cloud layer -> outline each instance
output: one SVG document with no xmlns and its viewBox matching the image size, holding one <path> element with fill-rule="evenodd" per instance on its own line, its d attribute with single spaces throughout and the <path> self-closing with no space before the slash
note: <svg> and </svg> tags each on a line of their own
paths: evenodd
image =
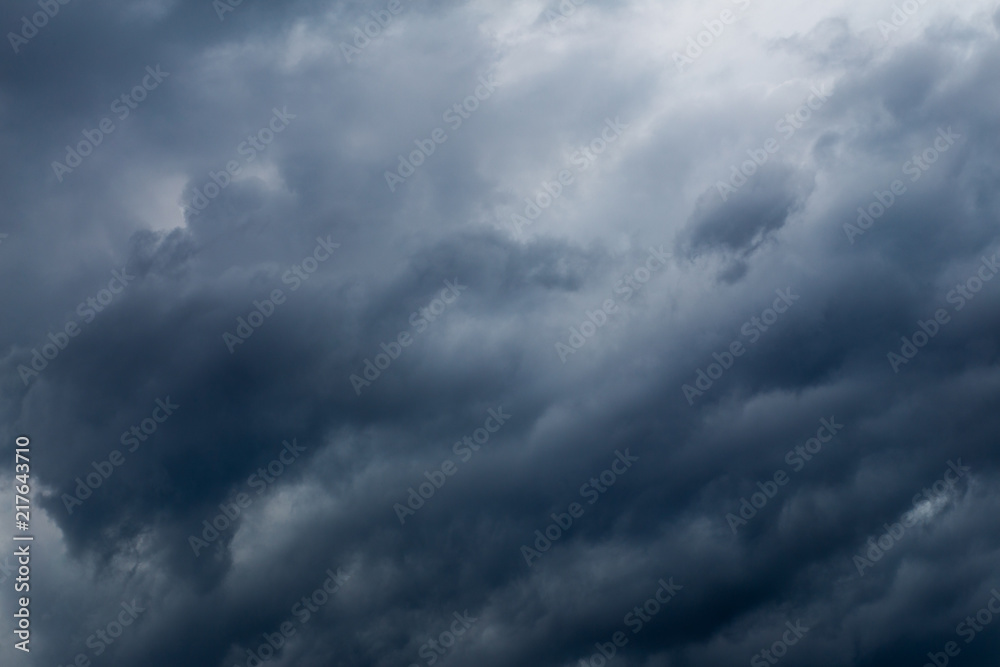
<svg viewBox="0 0 1000 667">
<path fill-rule="evenodd" d="M 0 63 L 3 216 L 0 426 L 4 443 L 26 434 L 33 443 L 32 653 L 2 646 L 4 665 L 71 665 L 80 654 L 95 664 L 224 666 L 581 665 L 713 667 L 726 664 L 826 666 L 923 665 L 936 653 L 968 667 L 992 665 L 1000 649 L 991 597 L 997 589 L 1000 281 L 998 91 L 1000 13 L 993 4 L 678 2 L 252 2 L 149 0 L 60 4 L 31 30 L 35 4 L 0 9 L 10 48 Z M 13 573 L 5 565 L 1 604 L 13 613 Z M 0 496 L 13 502 L 13 460 L 5 464 Z"/>
</svg>

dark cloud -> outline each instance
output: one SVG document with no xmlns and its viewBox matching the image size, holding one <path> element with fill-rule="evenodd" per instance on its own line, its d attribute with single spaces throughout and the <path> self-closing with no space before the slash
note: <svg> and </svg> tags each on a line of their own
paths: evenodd
<svg viewBox="0 0 1000 667">
<path fill-rule="evenodd" d="M 988 665 L 1000 649 L 990 602 L 997 580 L 998 281 L 996 64 L 997 10 L 977 1 L 959 8 L 926 5 L 884 38 L 892 2 L 848 9 L 750 4 L 680 73 L 673 58 L 722 11 L 693 4 L 597 6 L 589 3 L 245 2 L 220 15 L 212 1 L 64 4 L 32 38 L 0 59 L 0 141 L 10 158 L 0 168 L 3 199 L 0 431 L 5 442 L 29 433 L 33 445 L 32 654 L 3 645 L 3 664 L 72 664 L 79 653 L 99 665 L 430 665 L 596 665 L 613 650 L 611 665 L 787 664 L 804 666 L 922 664 L 954 641 L 962 665 Z M 11 32 L 38 6 L 24 3 L 0 11 Z M 769 144 L 768 159 L 736 183 L 732 173 Z M 169 73 L 120 113 L 150 70 Z M 14 613 L 12 579 L 0 554 L 5 614 Z M 76 167 L 67 162 L 68 147 L 102 138 Z M 421 164 L 392 190 L 401 157 Z M 0 493 L 13 503 L 11 460 Z"/>
</svg>

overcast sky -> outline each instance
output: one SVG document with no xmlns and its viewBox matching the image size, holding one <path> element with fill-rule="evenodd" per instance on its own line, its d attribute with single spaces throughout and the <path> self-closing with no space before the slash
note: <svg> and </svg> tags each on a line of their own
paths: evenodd
<svg viewBox="0 0 1000 667">
<path fill-rule="evenodd" d="M 3 665 L 251 667 L 541 666 L 716 667 L 724 665 L 995 667 L 1000 650 L 1000 262 L 1000 13 L 995 2 L 592 0 L 424 0 L 14 1 L 1 8 L 0 160 L 0 439 L 4 444 L 0 497 L 13 536 L 14 438 L 31 437 L 31 653 L 14 649 L 14 546 L 0 551 Z"/>
</svg>

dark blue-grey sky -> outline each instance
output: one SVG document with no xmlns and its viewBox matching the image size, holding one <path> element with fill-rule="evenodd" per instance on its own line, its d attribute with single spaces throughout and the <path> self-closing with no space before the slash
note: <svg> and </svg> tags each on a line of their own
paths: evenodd
<svg viewBox="0 0 1000 667">
<path fill-rule="evenodd" d="M 12 548 L 0 553 L 3 665 L 148 665 L 316 667 L 579 665 L 635 667 L 800 666 L 994 666 L 1000 651 L 1000 452 L 1000 265 L 1000 47 L 997 3 L 680 1 L 287 1 L 166 0 L 17 3 L 0 9 L 0 143 L 7 158 L 0 163 L 0 441 L 31 436 L 33 488 L 32 653 L 14 650 Z M 0 500 L 13 506 L 14 456 L 3 457 Z"/>
</svg>

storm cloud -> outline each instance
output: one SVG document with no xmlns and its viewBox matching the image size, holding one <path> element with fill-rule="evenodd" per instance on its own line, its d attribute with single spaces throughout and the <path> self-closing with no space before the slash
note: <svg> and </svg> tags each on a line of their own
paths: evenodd
<svg viewBox="0 0 1000 667">
<path fill-rule="evenodd" d="M 946 664 L 987 667 L 1000 655 L 1000 452 L 1000 226 L 1000 12 L 994 2 L 759 3 L 755 0 L 506 2 L 145 0 L 134 2 L 40 0 L 0 9 L 8 49 L 0 59 L 0 187 L 6 211 L 0 220 L 0 436 L 6 448 L 0 497 L 15 505 L 15 438 L 31 438 L 31 653 L 15 649 L 16 547 L 0 552 L 5 665 L 378 666 L 406 665 L 711 667 L 740 664 L 814 667 Z"/>
</svg>

